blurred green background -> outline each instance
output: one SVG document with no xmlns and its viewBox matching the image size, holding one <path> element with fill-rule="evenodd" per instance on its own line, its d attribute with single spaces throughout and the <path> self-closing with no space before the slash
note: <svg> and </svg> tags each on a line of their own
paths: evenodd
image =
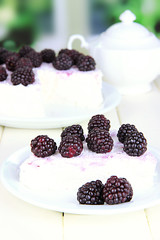
<svg viewBox="0 0 160 240">
<path fill-rule="evenodd" d="M 38 50 L 48 47 L 57 50 L 66 47 L 68 37 L 72 34 L 82 34 L 86 37 L 94 36 L 104 31 L 113 24 L 119 21 L 119 15 L 127 9 L 131 10 L 136 16 L 136 21 L 144 25 L 150 31 L 160 37 L 160 0 L 0 0 L 0 45 L 5 47 L 10 50 L 17 50 L 24 44 L 28 44 L 34 47 Z"/>
</svg>

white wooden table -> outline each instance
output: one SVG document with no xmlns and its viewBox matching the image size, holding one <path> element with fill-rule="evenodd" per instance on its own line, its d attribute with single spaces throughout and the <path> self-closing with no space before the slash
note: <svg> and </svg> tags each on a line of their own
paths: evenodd
<svg viewBox="0 0 160 240">
<path fill-rule="evenodd" d="M 0 182 L 0 239 L 5 240 L 9 240 L 13 239 L 20 240 L 74 240 L 90 239 L 94 240 L 101 239 L 108 239 L 115 240 L 119 239 L 128 240 L 160 240 L 160 205 L 155 206 L 150 208 L 134 212 L 114 215 L 83 215 L 69 214 L 51 211 L 34 206 L 19 199 L 14 196 L 4 188 Z M 137 95 L 123 96 L 120 105 L 116 108 L 105 114 L 107 118 L 111 120 L 111 129 L 117 129 L 123 123 L 134 123 L 138 129 L 143 132 L 148 141 L 148 144 L 152 145 L 160 149 L 160 82 L 157 81 L 153 83 L 152 91 L 141 95 Z M 16 150 L 29 144 L 31 139 L 40 134 L 47 134 L 50 136 L 59 136 L 62 130 L 63 129 L 37 130 L 19 129 L 4 127 L 0 127 L 0 163 Z M 80 123 L 86 132 L 88 119 L 84 122 Z"/>
</svg>

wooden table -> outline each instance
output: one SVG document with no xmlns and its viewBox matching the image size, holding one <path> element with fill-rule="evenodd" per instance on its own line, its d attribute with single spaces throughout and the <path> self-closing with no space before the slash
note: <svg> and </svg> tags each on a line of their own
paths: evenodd
<svg viewBox="0 0 160 240">
<path fill-rule="evenodd" d="M 119 239 L 128 240 L 154 240 L 160 239 L 160 205 L 155 206 L 150 208 L 134 212 L 112 215 L 83 215 L 69 214 L 47 210 L 34 206 L 19 199 L 14 196 L 3 187 L 0 182 L 0 239 L 5 240 L 9 240 L 13 239 L 20 240 L 73 240 L 91 239 L 93 240 L 102 239 L 108 239 L 115 240 Z M 152 91 L 141 95 L 122 96 L 122 100 L 118 107 L 105 114 L 105 115 L 111 122 L 111 129 L 117 129 L 123 123 L 134 123 L 138 129 L 143 132 L 148 141 L 148 144 L 160 148 L 160 82 L 156 80 L 153 84 Z M 29 144 L 31 139 L 40 134 L 46 134 L 57 137 L 61 134 L 62 129 L 39 130 L 18 129 L 5 127 L 0 127 L 0 163 L 16 150 Z M 85 132 L 87 128 L 88 118 L 86 121 L 81 123 Z"/>
</svg>

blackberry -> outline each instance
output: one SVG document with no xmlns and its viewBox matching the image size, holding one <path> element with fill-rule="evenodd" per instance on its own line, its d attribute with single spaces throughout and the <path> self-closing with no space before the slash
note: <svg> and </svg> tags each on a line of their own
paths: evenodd
<svg viewBox="0 0 160 240">
<path fill-rule="evenodd" d="M 109 132 L 103 129 L 95 128 L 93 129 L 88 134 L 88 135 L 86 139 L 87 145 L 90 150 L 97 153 L 106 153 L 111 151 L 113 147 L 113 139 L 111 137 Z"/>
<path fill-rule="evenodd" d="M 30 59 L 25 57 L 23 57 L 19 59 L 16 63 L 15 69 L 24 67 L 28 67 L 32 68 L 33 67 L 32 63 Z"/>
<path fill-rule="evenodd" d="M 130 156 L 141 156 L 147 149 L 147 141 L 144 136 L 142 132 L 134 132 L 134 133 L 127 137 L 124 142 L 124 146 L 123 148 L 124 152 L 125 152 Z"/>
<path fill-rule="evenodd" d="M 73 62 L 71 58 L 71 56 L 70 58 L 67 54 L 61 53 L 63 54 L 59 54 L 53 62 L 53 66 L 58 70 L 67 70 L 71 68 L 73 64 Z"/>
<path fill-rule="evenodd" d="M 0 67 L 0 81 L 2 81 L 6 80 L 8 75 L 5 68 L 1 66 Z"/>
<path fill-rule="evenodd" d="M 6 63 L 6 68 L 10 71 L 14 71 L 16 67 L 16 64 L 19 58 L 19 56 L 15 54 L 13 55 L 12 55 L 8 57 L 7 56 Z"/>
<path fill-rule="evenodd" d="M 32 63 L 33 67 L 37 68 L 38 66 L 39 68 L 42 63 L 42 58 L 41 54 L 35 51 L 30 51 L 29 53 L 25 55 L 25 57 L 30 59 Z"/>
<path fill-rule="evenodd" d="M 35 50 L 28 45 L 24 45 L 20 48 L 19 53 L 20 57 L 23 57 L 27 54 L 32 51 L 33 51 Z"/>
<path fill-rule="evenodd" d="M 72 50 L 66 49 L 61 49 L 58 54 L 59 55 L 63 53 L 67 54 L 70 58 L 71 56 L 72 62 L 73 60 L 73 65 L 76 65 L 77 63 L 78 57 L 82 54 L 77 51 L 73 49 Z"/>
<path fill-rule="evenodd" d="M 96 64 L 94 59 L 90 56 L 86 56 L 81 54 L 78 59 L 77 62 L 76 66 L 77 66 L 80 71 L 90 71 L 95 69 Z"/>
<path fill-rule="evenodd" d="M 127 123 L 128 124 L 122 124 L 118 131 L 117 135 L 118 139 L 121 143 L 124 143 L 125 138 L 135 132 L 139 132 L 138 131 L 135 126 Z"/>
<path fill-rule="evenodd" d="M 61 154 L 62 157 L 70 158 L 75 157 L 81 154 L 81 153 L 83 149 L 83 144 L 81 140 L 78 136 L 74 135 L 68 136 L 68 135 L 62 138 L 58 149 L 60 154 Z"/>
<path fill-rule="evenodd" d="M 128 202 L 132 199 L 133 195 L 133 190 L 131 185 L 127 180 L 126 178 L 119 178 L 116 176 L 111 176 L 107 181 L 104 186 L 103 191 L 103 198 L 105 203 L 111 205 L 127 202 Z"/>
<path fill-rule="evenodd" d="M 56 142 L 51 138 L 50 138 L 46 135 L 38 135 L 37 137 L 31 140 L 31 150 L 35 156 L 40 157 L 42 158 L 47 157 L 54 154 L 56 152 L 57 148 Z"/>
<path fill-rule="evenodd" d="M 103 187 L 104 187 L 101 181 L 100 180 L 96 180 L 96 181 L 87 182 L 87 183 L 83 185 L 78 189 L 77 196 L 77 200 L 78 200 L 80 204 L 95 205 L 99 205 L 104 204 L 104 201 L 102 195 Z"/>
<path fill-rule="evenodd" d="M 77 124 L 78 125 L 74 125 L 66 127 L 61 134 L 61 136 L 62 138 L 66 136 L 67 135 L 71 135 L 69 136 L 73 135 L 77 135 L 81 140 L 82 141 L 84 141 L 85 138 L 83 133 L 83 129 L 81 125 Z"/>
<path fill-rule="evenodd" d="M 45 49 L 41 51 L 41 54 L 43 62 L 50 63 L 54 61 L 55 59 L 55 51 L 51 49 Z"/>
<path fill-rule="evenodd" d="M 0 64 L 4 64 L 6 61 L 8 57 L 14 55 L 14 53 L 9 51 L 5 51 L 7 52 L 2 52 L 0 55 Z"/>
<path fill-rule="evenodd" d="M 35 81 L 34 74 L 31 68 L 25 67 L 21 68 L 19 68 L 14 71 L 11 75 L 11 81 L 13 84 L 14 85 L 23 84 L 25 86 L 29 85 L 27 84 L 31 84 Z"/>
<path fill-rule="evenodd" d="M 90 132 L 93 128 L 97 127 L 101 129 L 105 129 L 105 130 L 109 131 L 110 127 L 110 120 L 109 120 L 102 114 L 98 114 L 93 116 L 92 117 L 89 121 L 88 126 L 88 131 Z"/>
</svg>

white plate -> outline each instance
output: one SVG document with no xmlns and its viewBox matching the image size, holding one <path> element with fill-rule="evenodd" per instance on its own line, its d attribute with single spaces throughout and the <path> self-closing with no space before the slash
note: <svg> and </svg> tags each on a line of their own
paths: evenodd
<svg viewBox="0 0 160 240">
<path fill-rule="evenodd" d="M 11 155 L 8 159 L 4 161 L 1 167 L 1 178 L 2 182 L 8 191 L 15 195 L 17 197 L 33 205 L 52 210 L 62 212 L 76 214 L 95 214 L 99 215 L 110 214 L 115 214 L 134 211 L 150 207 L 160 203 L 160 152 L 154 148 L 148 149 L 155 155 L 158 160 L 157 169 L 157 175 L 154 180 L 154 184 L 152 188 L 148 188 L 148 190 L 144 192 L 138 193 L 134 192 L 133 198 L 131 202 L 115 205 L 100 205 L 96 206 L 88 205 L 80 205 L 76 199 L 76 192 L 71 193 L 63 192 L 58 191 L 51 194 L 44 193 L 40 193 L 30 190 L 22 185 L 19 181 L 19 167 L 22 162 L 29 156 L 30 152 L 30 148 L 23 148 Z"/>
<path fill-rule="evenodd" d="M 69 113 L 69 114 L 64 111 L 60 117 L 56 117 L 36 118 L 14 118 L 2 116 L 0 116 L 0 125 L 9 126 L 7 127 L 26 128 L 32 128 L 37 129 L 42 128 L 46 129 L 50 128 L 54 128 L 65 127 L 71 124 L 76 124 L 91 117 L 92 115 L 97 114 L 102 114 L 107 112 L 118 105 L 120 101 L 121 97 L 118 91 L 113 87 L 107 83 L 103 82 L 102 90 L 104 101 L 102 107 L 98 109 L 84 112 L 85 111 L 79 111 L 77 112 L 75 108 L 74 111 Z"/>
</svg>

